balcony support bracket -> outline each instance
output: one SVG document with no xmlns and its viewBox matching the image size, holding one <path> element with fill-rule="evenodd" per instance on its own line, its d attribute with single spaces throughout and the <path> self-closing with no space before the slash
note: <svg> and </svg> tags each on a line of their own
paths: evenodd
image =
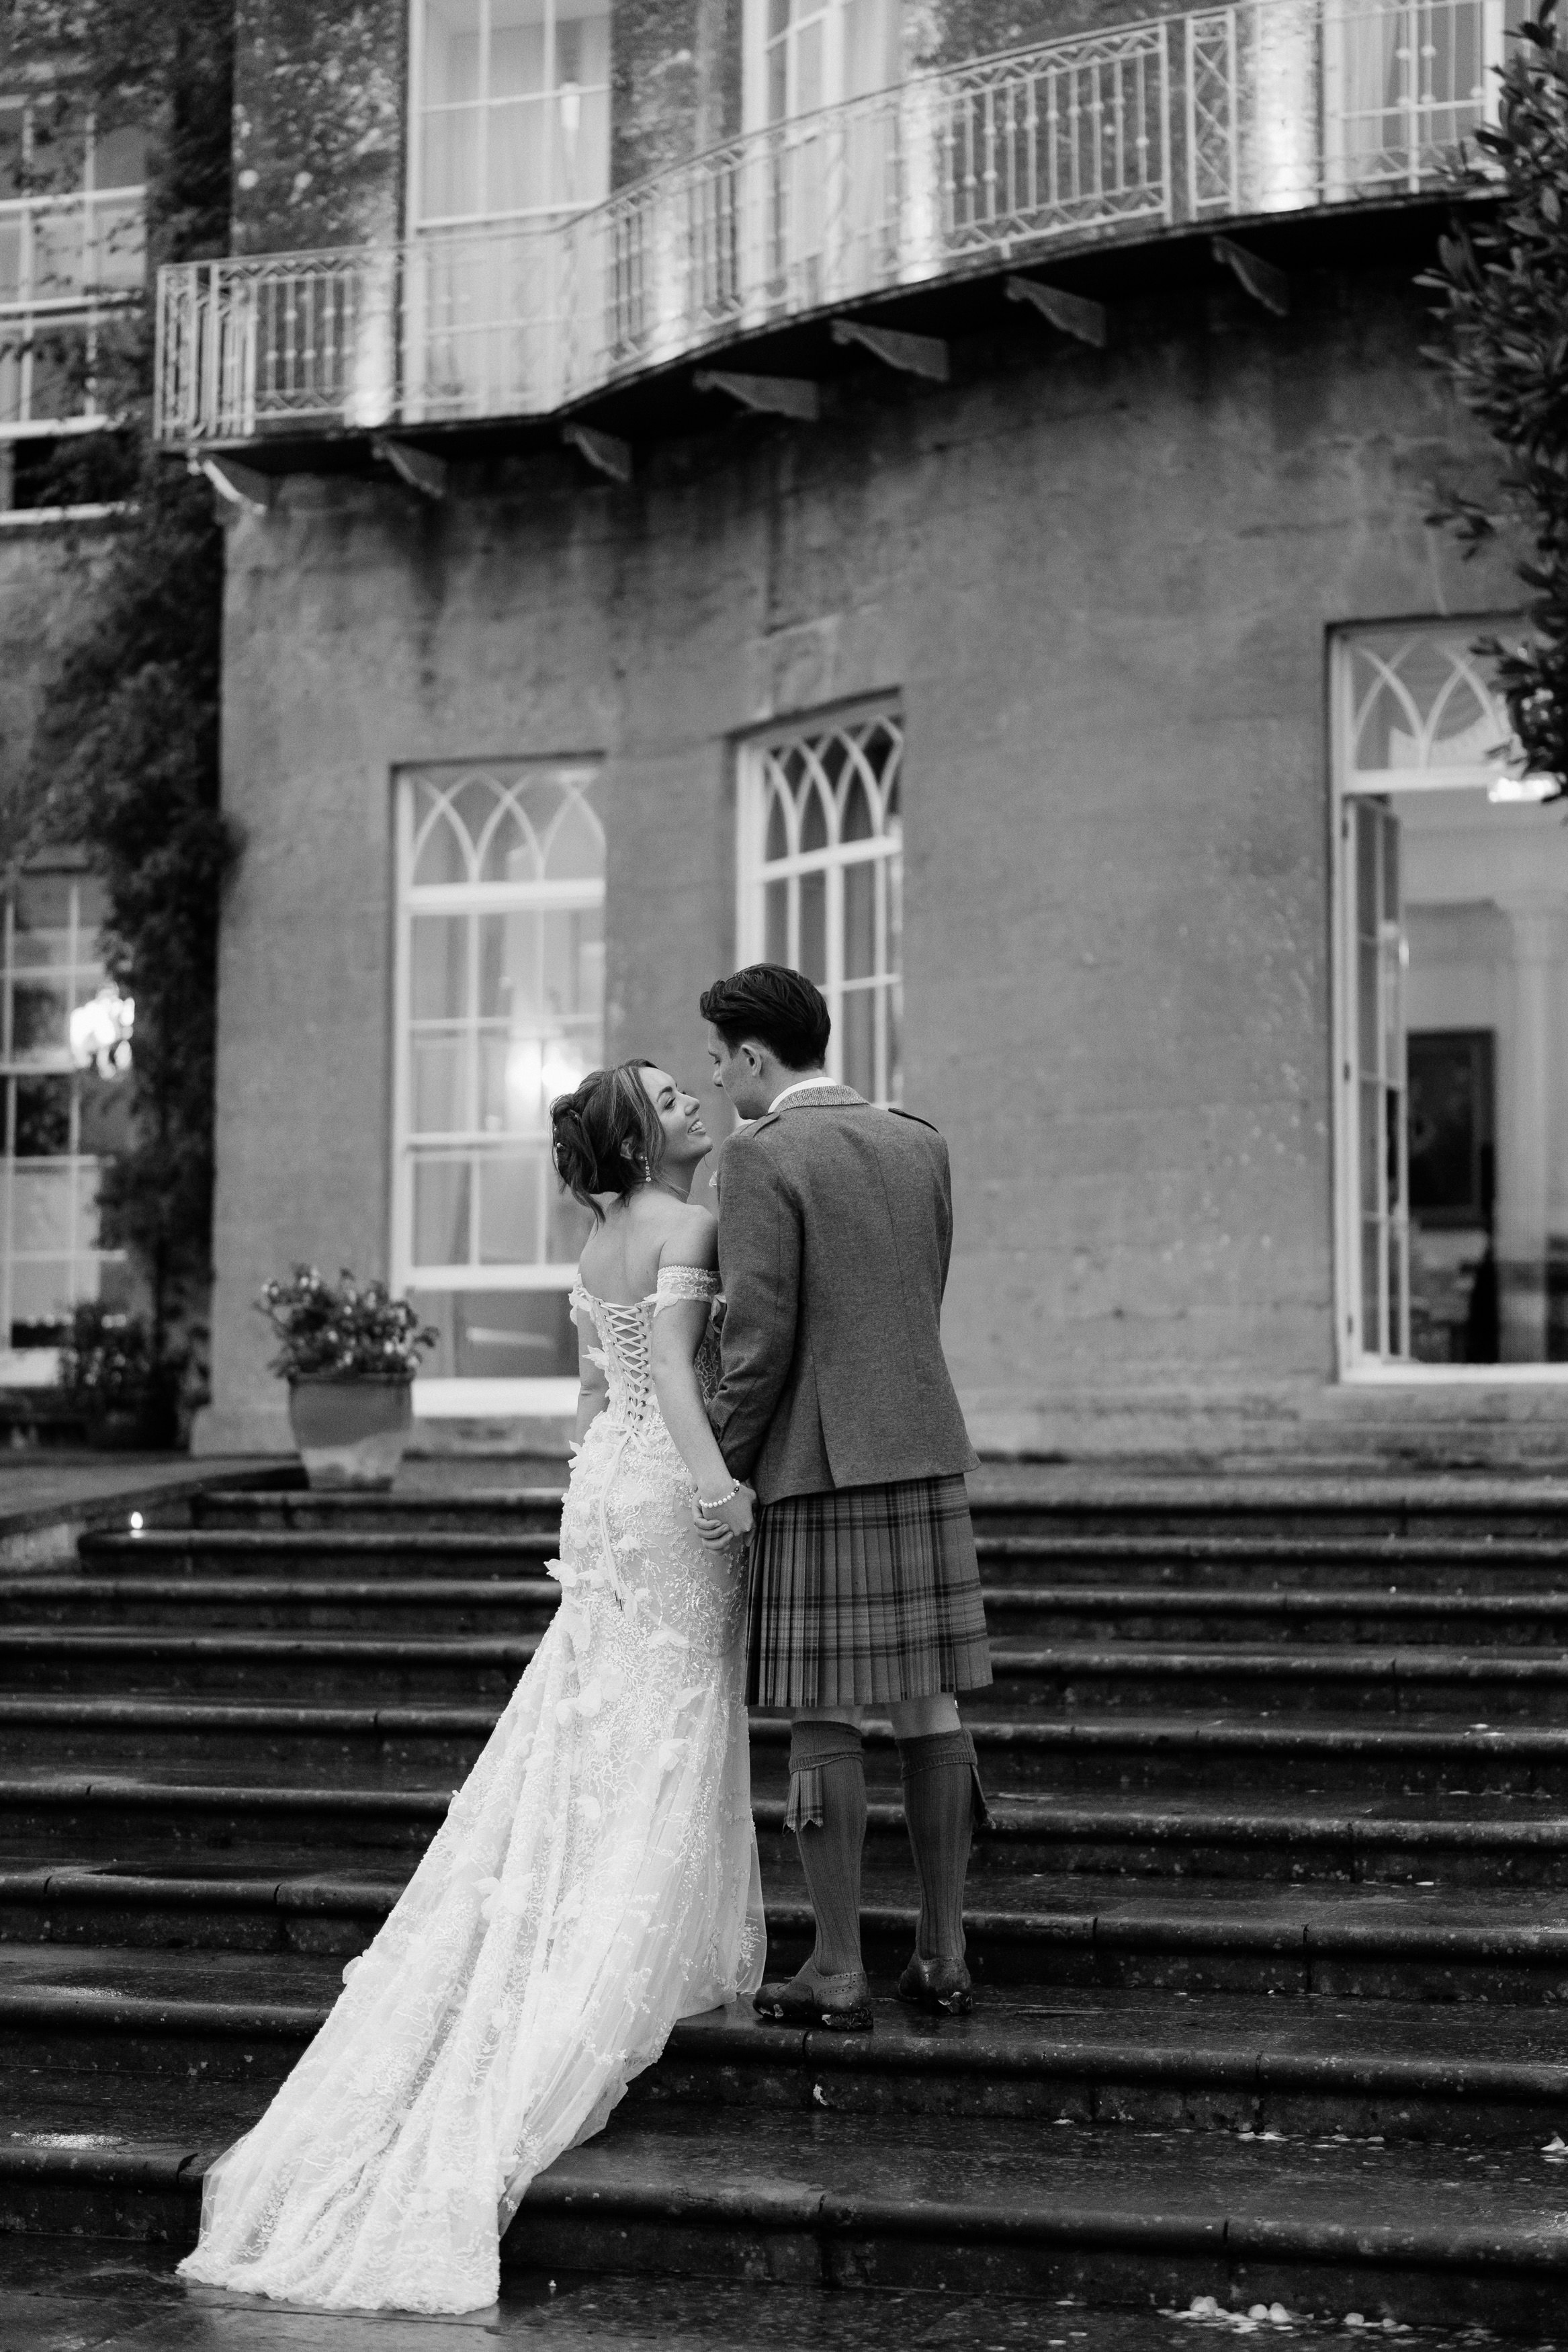
<svg viewBox="0 0 1568 2352">
<path fill-rule="evenodd" d="M 1096 349 L 1104 349 L 1108 335 L 1108 312 L 1103 304 L 1029 278 L 1009 276 L 1005 283 L 1008 300 L 1029 304 L 1058 330 Z"/>
<path fill-rule="evenodd" d="M 1290 281 L 1288 274 L 1228 236 L 1215 236 L 1210 242 L 1214 259 L 1229 268 L 1246 292 L 1278 317 L 1288 316 L 1290 309 Z"/>
<path fill-rule="evenodd" d="M 818 422 L 821 415 L 820 385 L 810 380 L 740 373 L 699 368 L 693 376 L 694 388 L 698 392 L 721 391 L 752 411 L 787 415 L 804 422 Z"/>
<path fill-rule="evenodd" d="M 204 475 L 222 499 L 236 508 L 256 514 L 266 513 L 271 506 L 276 488 L 275 479 L 227 457 L 199 457 L 193 451 L 187 463 L 190 473 Z"/>
<path fill-rule="evenodd" d="M 389 437 L 379 438 L 371 445 L 374 457 L 389 465 L 403 482 L 427 499 L 439 499 L 446 495 L 448 469 L 445 460 L 413 445 Z"/>
<path fill-rule="evenodd" d="M 582 457 L 600 472 L 621 483 L 631 483 L 633 472 L 632 448 L 628 442 L 576 420 L 570 420 L 563 424 L 561 430 L 563 443 L 577 448 Z"/>
<path fill-rule="evenodd" d="M 853 320 L 841 319 L 832 321 L 831 337 L 836 346 L 860 344 L 892 369 L 945 383 L 950 379 L 949 345 L 940 339 L 880 328 Z"/>
</svg>

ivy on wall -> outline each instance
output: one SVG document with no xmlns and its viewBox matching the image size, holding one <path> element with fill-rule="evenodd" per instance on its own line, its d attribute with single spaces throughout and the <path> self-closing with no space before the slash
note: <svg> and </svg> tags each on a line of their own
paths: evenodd
<svg viewBox="0 0 1568 2352">
<path fill-rule="evenodd" d="M 218 803 L 223 546 L 210 485 L 155 453 L 151 441 L 152 318 L 144 311 L 100 343 L 94 362 L 101 399 L 122 420 L 115 434 L 60 442 L 43 503 L 68 504 L 118 496 L 126 505 L 109 539 L 85 533 L 67 551 L 76 569 L 72 631 L 47 681 L 26 784 L 27 840 L 82 845 L 107 886 L 106 959 L 112 977 L 136 1000 L 131 1141 L 107 1172 L 100 1199 L 105 1244 L 130 1250 L 147 1290 L 154 1360 L 180 1356 L 209 1277 L 217 926 L 220 888 L 234 846 Z M 14 10 L 10 53 L 68 61 L 72 89 L 107 125 L 133 121 L 150 129 L 149 234 L 151 263 L 222 253 L 228 243 L 233 0 L 94 0 L 77 9 L 29 5 Z"/>
<path fill-rule="evenodd" d="M 1531 637 L 1521 645 L 1486 641 L 1479 647 L 1493 663 L 1531 773 L 1555 779 L 1559 796 L 1568 782 L 1568 58 L 1558 46 L 1554 0 L 1544 0 L 1537 18 L 1520 26 L 1502 73 L 1498 123 L 1476 133 L 1481 157 L 1469 180 L 1500 199 L 1481 218 L 1459 223 L 1441 243 L 1439 265 L 1419 282 L 1437 294 L 1442 340 L 1428 354 L 1448 373 L 1462 404 L 1482 423 L 1500 455 L 1495 499 L 1488 503 L 1454 492 L 1429 519 L 1455 528 L 1469 553 L 1506 523 L 1521 531 L 1532 549 L 1518 573 L 1531 593 Z"/>
</svg>

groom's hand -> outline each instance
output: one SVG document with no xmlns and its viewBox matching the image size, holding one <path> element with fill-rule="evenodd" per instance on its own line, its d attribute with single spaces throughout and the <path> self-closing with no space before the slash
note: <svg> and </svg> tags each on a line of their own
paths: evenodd
<svg viewBox="0 0 1568 2352">
<path fill-rule="evenodd" d="M 723 1505 L 706 1513 L 695 1511 L 694 1516 L 704 1543 L 714 1549 L 724 1549 L 733 1541 L 745 1541 L 752 1532 L 756 1497 L 754 1488 L 743 1484 Z"/>
</svg>

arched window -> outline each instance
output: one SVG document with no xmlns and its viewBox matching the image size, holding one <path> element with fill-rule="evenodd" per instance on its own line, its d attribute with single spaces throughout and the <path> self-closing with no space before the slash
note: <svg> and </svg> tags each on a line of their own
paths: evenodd
<svg viewBox="0 0 1568 2352">
<path fill-rule="evenodd" d="M 779 962 L 802 971 L 823 990 L 833 1019 L 831 1072 L 875 1102 L 897 1102 L 902 1092 L 902 723 L 895 707 L 880 706 L 758 737 L 741 750 L 742 859 L 740 928 L 744 960 Z"/>
<path fill-rule="evenodd" d="M 447 1409 L 481 1410 L 466 1383 L 574 1381 L 576 1352 L 565 1300 L 587 1222 L 558 1188 L 549 1157 L 549 1105 L 602 1057 L 604 832 L 594 801 L 596 768 L 584 761 L 452 763 L 407 771 L 399 779 L 400 898 L 399 1044 L 395 1195 L 398 1275 L 443 1336 L 422 1391 L 422 1410 L 441 1402 L 447 1384 L 464 1384 L 465 1394 L 446 1396 Z"/>
</svg>

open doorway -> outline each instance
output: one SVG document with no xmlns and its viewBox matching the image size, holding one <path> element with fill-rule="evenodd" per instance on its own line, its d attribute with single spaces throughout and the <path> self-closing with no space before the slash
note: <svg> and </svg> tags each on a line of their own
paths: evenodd
<svg viewBox="0 0 1568 2352">
<path fill-rule="evenodd" d="M 1383 1364 L 1465 1371 L 1568 1365 L 1568 820 L 1512 758 L 1505 714 L 1470 646 L 1486 624 L 1359 633 L 1337 647 L 1342 1352 L 1347 1370 Z"/>
</svg>

